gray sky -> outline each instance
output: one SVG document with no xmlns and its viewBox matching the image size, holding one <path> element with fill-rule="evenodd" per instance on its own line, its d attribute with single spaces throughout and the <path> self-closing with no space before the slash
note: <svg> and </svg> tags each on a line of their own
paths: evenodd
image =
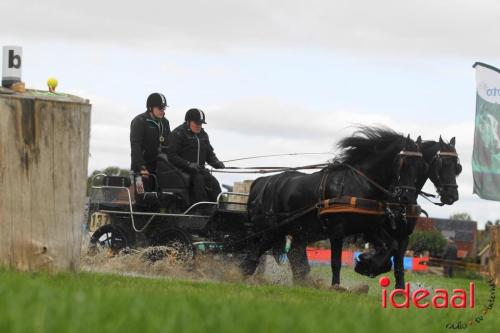
<svg viewBox="0 0 500 333">
<path fill-rule="evenodd" d="M 421 203 L 435 216 L 446 217 L 455 212 L 467 211 L 482 224 L 488 219 L 500 219 L 500 203 L 482 200 L 472 194 L 471 158 L 475 105 L 474 61 L 481 61 L 500 66 L 500 2 L 451 0 L 435 1 L 215 1 L 88 1 L 82 2 L 26 0 L 20 4 L 10 1 L 0 2 L 0 45 L 22 45 L 24 50 L 23 78 L 28 87 L 46 89 L 45 82 L 49 76 L 57 77 L 60 83 L 59 90 L 89 98 L 93 105 L 90 170 L 111 165 L 129 167 L 129 124 L 133 116 L 143 111 L 146 96 L 155 90 L 165 93 L 171 106 L 166 113 L 173 127 L 180 124 L 188 107 L 199 107 L 207 112 L 207 128 L 221 161 L 242 156 L 287 152 L 332 150 L 338 139 L 352 132 L 354 124 L 383 124 L 402 132 L 429 139 L 457 137 L 457 148 L 465 168 L 459 179 L 461 200 L 452 206 L 437 208 Z M 255 164 L 296 165 L 323 161 L 327 156 L 308 156 L 251 161 Z M 220 176 L 227 183 L 244 177 Z"/>
<path fill-rule="evenodd" d="M 133 48 L 144 47 L 149 50 L 181 50 L 223 52 L 228 49 L 261 47 L 284 48 L 319 48 L 337 52 L 341 50 L 353 50 L 370 53 L 442 56 L 488 56 L 500 54 L 500 46 L 493 42 L 497 37 L 498 31 L 495 26 L 500 20 L 500 2 L 493 0 L 439 0 L 402 1 L 392 0 L 368 1 L 321 1 L 317 0 L 299 1 L 295 0 L 279 1 L 258 0 L 250 1 L 233 0 L 163 1 L 104 1 L 90 0 L 82 2 L 26 0 L 21 4 L 5 1 L 0 5 L 2 32 L 10 36 L 14 35 L 37 39 L 66 39 L 70 41 L 81 40 L 90 44 L 123 45 Z"/>
</svg>

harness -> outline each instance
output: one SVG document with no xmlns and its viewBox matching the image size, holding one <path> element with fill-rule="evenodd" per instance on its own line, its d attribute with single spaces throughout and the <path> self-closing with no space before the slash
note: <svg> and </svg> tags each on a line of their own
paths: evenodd
<svg viewBox="0 0 500 333">
<path fill-rule="evenodd" d="M 404 204 L 363 198 L 359 197 L 342 195 L 345 177 L 344 173 L 341 185 L 340 194 L 333 198 L 325 199 L 326 185 L 329 174 L 328 170 L 322 178 L 319 188 L 319 201 L 317 205 L 317 216 L 322 222 L 325 216 L 334 214 L 347 213 L 376 216 L 385 216 L 389 219 L 392 229 L 396 231 L 396 219 L 398 218 L 405 224 L 408 218 L 418 218 L 423 211 L 418 204 Z M 389 191 L 359 170 L 348 164 L 341 163 L 357 175 L 362 177 L 372 185 L 390 198 L 394 198 L 397 194 Z M 422 158 L 421 152 L 412 152 L 402 151 L 397 155 L 401 158 L 398 167 L 398 181 L 403 159 L 407 157 L 415 157 Z M 409 186 L 399 186 L 402 188 L 415 189 Z"/>
<path fill-rule="evenodd" d="M 324 222 L 322 217 L 327 214 L 350 213 L 381 216 L 385 215 L 389 217 L 392 228 L 396 230 L 396 216 L 400 217 L 405 223 L 407 217 L 418 217 L 422 211 L 419 205 L 406 205 L 398 203 L 390 203 L 386 202 L 349 196 L 339 196 L 325 200 L 326 186 L 330 173 L 330 167 L 335 164 L 345 166 L 359 176 L 364 178 L 372 185 L 378 189 L 383 193 L 393 198 L 395 194 L 389 191 L 375 181 L 359 170 L 345 163 L 338 162 L 334 162 L 329 165 L 320 182 L 319 187 L 319 199 L 317 203 L 311 206 L 303 207 L 291 212 L 276 212 L 274 208 L 274 203 L 271 204 L 271 209 L 265 212 L 260 211 L 260 217 L 268 219 L 272 219 L 276 222 L 269 227 L 249 235 L 241 239 L 229 241 L 227 245 L 233 245 L 251 239 L 289 224 L 307 214 L 316 211 L 319 219 Z M 421 152 L 410 152 L 402 150 L 397 156 L 401 159 L 398 168 L 398 178 L 403 159 L 407 157 L 422 157 Z M 262 204 L 264 194 L 270 183 L 270 179 L 267 179 L 257 196 L 256 201 L 260 204 Z M 341 194 L 343 191 L 343 185 L 345 177 L 345 172 L 341 186 Z M 279 216 L 284 219 L 278 221 Z M 262 210 L 261 206 L 258 210 Z"/>
<path fill-rule="evenodd" d="M 379 216 L 388 215 L 388 211 L 393 211 L 399 209 L 404 209 L 406 218 L 415 218 L 421 215 L 422 210 L 419 205 L 394 203 L 380 201 L 350 196 L 342 196 L 323 200 L 318 207 L 318 214 L 321 216 L 327 214 L 352 213 L 366 215 L 374 215 Z"/>
</svg>

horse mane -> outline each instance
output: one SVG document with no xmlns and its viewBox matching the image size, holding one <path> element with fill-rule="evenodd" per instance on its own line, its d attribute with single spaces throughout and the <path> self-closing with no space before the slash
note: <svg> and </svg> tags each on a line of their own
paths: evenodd
<svg viewBox="0 0 500 333">
<path fill-rule="evenodd" d="M 361 126 L 353 133 L 353 135 L 342 139 L 337 146 L 340 150 L 339 162 L 353 165 L 371 158 L 378 160 L 388 154 L 394 155 L 395 149 L 401 149 L 405 139 L 404 135 L 386 127 L 377 127 Z"/>
</svg>

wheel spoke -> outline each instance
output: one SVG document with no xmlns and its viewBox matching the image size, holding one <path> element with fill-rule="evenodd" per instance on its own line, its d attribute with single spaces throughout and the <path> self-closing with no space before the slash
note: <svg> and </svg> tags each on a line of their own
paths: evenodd
<svg viewBox="0 0 500 333">
<path fill-rule="evenodd" d="M 108 227 L 103 230 L 98 231 L 93 237 L 94 241 L 92 242 L 102 248 L 108 248 L 114 250 L 118 250 L 126 246 L 126 240 L 120 232 L 120 231 Z"/>
</svg>

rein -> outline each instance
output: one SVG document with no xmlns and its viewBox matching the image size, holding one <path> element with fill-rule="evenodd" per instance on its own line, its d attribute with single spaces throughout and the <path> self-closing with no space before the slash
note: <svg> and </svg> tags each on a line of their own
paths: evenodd
<svg viewBox="0 0 500 333">
<path fill-rule="evenodd" d="M 271 157 L 291 156 L 304 155 L 330 155 L 334 153 L 330 152 L 304 152 L 302 153 L 290 153 L 278 154 L 262 155 L 245 157 L 233 159 L 222 161 L 224 163 L 232 162 L 237 161 L 255 159 Z"/>
<path fill-rule="evenodd" d="M 372 185 L 388 196 L 392 198 L 395 197 L 395 194 L 386 189 L 381 185 L 376 182 L 366 175 L 366 174 L 352 166 L 346 163 L 340 163 L 343 165 L 347 166 L 349 169 L 357 174 L 362 177 Z"/>
<path fill-rule="evenodd" d="M 433 197 L 435 198 L 436 196 L 432 194 L 429 194 L 425 192 L 422 191 L 418 194 L 422 197 L 431 203 L 437 206 L 444 206 L 445 204 L 441 202 L 435 202 L 430 199 L 429 198 L 429 197 Z"/>
<path fill-rule="evenodd" d="M 233 173 L 250 174 L 254 173 L 257 174 L 278 173 L 276 172 L 291 171 L 311 169 L 321 169 L 331 164 L 332 163 L 321 163 L 319 164 L 306 165 L 297 167 L 227 167 L 223 170 L 214 169 L 210 169 L 211 172 L 220 173 Z M 244 171 L 249 170 L 251 171 Z"/>
</svg>

